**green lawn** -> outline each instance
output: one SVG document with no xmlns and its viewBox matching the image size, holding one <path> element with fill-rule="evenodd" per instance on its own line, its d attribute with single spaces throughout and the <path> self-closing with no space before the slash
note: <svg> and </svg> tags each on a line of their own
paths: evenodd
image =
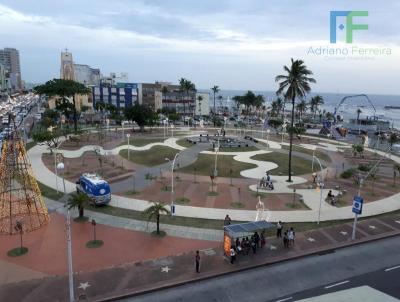
<svg viewBox="0 0 400 302">
<path fill-rule="evenodd" d="M 190 148 L 191 147 L 195 145 L 191 143 L 189 142 L 188 142 L 186 138 L 182 138 L 182 139 L 177 140 L 176 143 L 181 146 L 186 148 Z"/>
<path fill-rule="evenodd" d="M 131 145 L 133 145 L 139 147 L 144 146 L 148 144 L 160 142 L 160 143 L 164 141 L 162 138 L 130 138 L 129 143 Z M 126 139 L 125 141 L 119 144 L 119 146 L 126 145 L 128 144 L 128 141 Z"/>
<path fill-rule="evenodd" d="M 41 193 L 43 196 L 53 200 L 59 200 L 63 195 L 62 191 L 61 193 L 62 188 L 60 188 L 59 193 L 54 189 L 49 187 L 38 181 L 37 182 L 37 183 L 41 192 Z M 62 184 L 61 185 L 62 187 Z"/>
<path fill-rule="evenodd" d="M 218 176 L 223 177 L 241 177 L 240 171 L 256 167 L 256 165 L 247 163 L 239 162 L 233 159 L 233 156 L 227 155 L 218 155 L 218 167 L 217 165 L 218 172 Z M 196 175 L 210 175 L 214 168 L 215 155 L 199 154 L 198 160 L 192 164 L 186 167 L 181 168 L 180 171 L 193 174 L 196 168 Z M 229 173 L 232 168 L 232 174 Z"/>
<path fill-rule="evenodd" d="M 148 150 L 140 151 L 136 151 L 130 150 L 130 161 L 141 165 L 150 166 L 156 166 L 162 164 L 166 162 L 165 158 L 174 159 L 175 154 L 179 152 L 178 150 L 169 147 L 163 146 L 154 146 Z M 122 149 L 119 154 L 126 159 L 128 158 L 128 149 Z"/>
<path fill-rule="evenodd" d="M 312 156 L 314 151 L 297 145 L 293 145 L 293 151 L 295 151 L 306 154 Z M 318 159 L 322 160 L 326 162 L 331 162 L 331 158 L 325 153 L 319 150 L 315 150 L 315 156 L 319 158 Z M 289 146 L 283 144 L 282 149 L 289 150 Z"/>
<path fill-rule="evenodd" d="M 251 159 L 276 163 L 279 166 L 275 169 L 271 170 L 271 174 L 278 175 L 281 173 L 283 175 L 287 175 L 288 171 L 288 155 L 276 152 L 264 154 L 258 154 L 250 158 Z M 300 157 L 292 156 L 292 169 L 293 175 L 301 175 L 305 174 L 312 173 L 311 166 L 311 160 L 306 160 Z"/>
</svg>

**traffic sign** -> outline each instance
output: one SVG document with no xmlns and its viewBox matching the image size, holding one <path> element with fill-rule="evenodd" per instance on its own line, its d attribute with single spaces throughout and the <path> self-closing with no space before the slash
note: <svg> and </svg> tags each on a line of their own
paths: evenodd
<svg viewBox="0 0 400 302">
<path fill-rule="evenodd" d="M 353 203 L 352 212 L 358 215 L 360 215 L 362 212 L 363 198 L 360 196 L 355 196 L 353 200 Z"/>
</svg>

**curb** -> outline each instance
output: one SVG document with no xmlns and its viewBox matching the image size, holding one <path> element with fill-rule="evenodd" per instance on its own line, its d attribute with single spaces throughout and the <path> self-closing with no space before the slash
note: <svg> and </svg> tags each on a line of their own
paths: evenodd
<svg viewBox="0 0 400 302">
<path fill-rule="evenodd" d="M 167 284 L 143 290 L 140 290 L 113 296 L 107 298 L 95 299 L 92 301 L 101 302 L 116 301 L 121 299 L 139 296 L 155 292 L 185 285 L 206 280 L 229 275 L 236 273 L 243 272 L 249 270 L 295 260 L 321 254 L 326 254 L 342 249 L 349 247 L 357 246 L 363 244 L 370 243 L 384 239 L 394 238 L 392 237 L 400 236 L 400 232 L 394 231 L 389 234 L 385 235 L 376 235 L 375 237 L 368 239 L 361 239 L 358 241 L 347 243 L 335 244 L 337 245 L 329 248 L 315 250 L 308 253 L 305 253 L 281 259 L 276 259 L 270 262 L 259 263 L 245 267 L 201 277 L 199 278 Z"/>
</svg>

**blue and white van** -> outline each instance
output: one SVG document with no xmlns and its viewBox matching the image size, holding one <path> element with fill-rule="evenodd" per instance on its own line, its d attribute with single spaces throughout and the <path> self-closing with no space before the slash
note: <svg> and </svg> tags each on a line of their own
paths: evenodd
<svg viewBox="0 0 400 302">
<path fill-rule="evenodd" d="M 107 181 L 106 181 L 97 174 L 93 173 L 86 173 L 81 175 L 79 179 L 76 183 L 76 188 L 78 193 L 81 192 L 87 195 L 92 201 L 95 205 L 99 205 L 108 204 L 111 200 L 110 186 Z"/>
</svg>

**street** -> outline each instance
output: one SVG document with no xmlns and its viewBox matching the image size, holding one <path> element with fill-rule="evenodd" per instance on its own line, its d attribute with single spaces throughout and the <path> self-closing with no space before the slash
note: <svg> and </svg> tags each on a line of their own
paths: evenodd
<svg viewBox="0 0 400 302">
<path fill-rule="evenodd" d="M 189 301 L 193 302 L 202 301 L 293 301 L 350 288 L 366 285 L 400 299 L 400 289 L 398 281 L 400 277 L 400 241 L 398 237 L 386 239 L 342 249 L 328 254 L 312 256 L 282 263 L 211 279 L 165 290 L 158 291 L 141 296 L 124 299 L 120 301 L 142 302 L 151 301 Z M 368 301 L 360 297 L 359 301 Z"/>
</svg>

